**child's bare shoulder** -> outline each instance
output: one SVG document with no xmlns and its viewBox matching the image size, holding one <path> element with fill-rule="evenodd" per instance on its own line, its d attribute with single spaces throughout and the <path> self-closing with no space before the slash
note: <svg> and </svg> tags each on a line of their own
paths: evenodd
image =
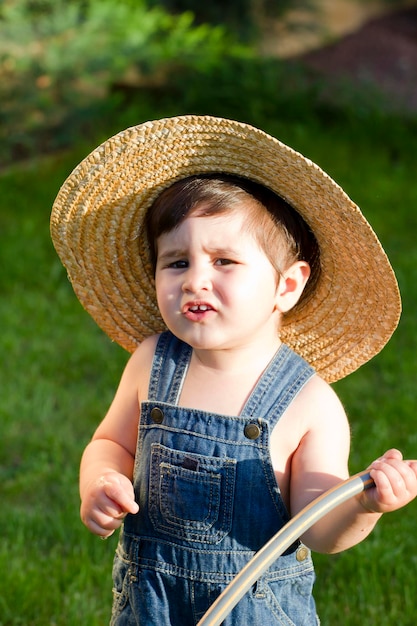
<svg viewBox="0 0 417 626">
<path fill-rule="evenodd" d="M 312 409 L 316 409 L 321 413 L 325 413 L 328 411 L 332 411 L 345 417 L 345 412 L 341 402 L 338 396 L 332 387 L 322 378 L 316 374 L 309 380 L 300 392 L 298 397 L 294 400 L 299 404 L 306 404 Z"/>
<path fill-rule="evenodd" d="M 143 366 L 145 363 L 152 364 L 152 362 L 158 340 L 160 336 L 156 334 L 148 337 L 143 340 L 132 354 L 130 361 L 133 367 L 137 366 L 140 362 Z"/>
<path fill-rule="evenodd" d="M 285 417 L 297 424 L 300 438 L 309 433 L 319 432 L 331 429 L 331 431 L 337 430 L 347 435 L 349 428 L 347 417 L 343 406 L 338 396 L 332 387 L 319 376 L 315 374 L 305 385 L 291 404 L 286 413 Z"/>
<path fill-rule="evenodd" d="M 147 393 L 152 364 L 159 335 L 153 335 L 141 341 L 141 343 L 132 354 L 126 366 L 124 376 L 135 382 L 142 400 L 147 397 Z"/>
</svg>

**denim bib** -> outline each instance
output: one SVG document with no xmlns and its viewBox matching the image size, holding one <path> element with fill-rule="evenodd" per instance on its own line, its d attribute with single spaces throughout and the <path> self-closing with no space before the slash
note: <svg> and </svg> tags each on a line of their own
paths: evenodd
<svg viewBox="0 0 417 626">
<path fill-rule="evenodd" d="M 114 591 L 112 625 L 175 626 L 195 626 L 219 594 L 261 547 L 290 519 L 277 484 L 270 457 L 270 434 L 287 407 L 314 373 L 314 369 L 283 343 L 250 395 L 239 416 L 224 415 L 177 406 L 192 353 L 191 347 L 166 332 L 160 336 L 154 356 L 147 402 L 142 403 L 134 473 L 135 496 L 140 508 L 138 514 L 126 516 L 113 567 Z M 253 624 L 310 626 L 318 624 L 312 592 L 314 569 L 308 549 L 298 541 L 271 566 L 231 612 L 224 622 L 225 626 Z"/>
</svg>

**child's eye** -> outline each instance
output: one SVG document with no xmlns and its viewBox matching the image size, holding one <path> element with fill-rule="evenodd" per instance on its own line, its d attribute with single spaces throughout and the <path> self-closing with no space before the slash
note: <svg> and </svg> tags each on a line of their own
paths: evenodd
<svg viewBox="0 0 417 626">
<path fill-rule="evenodd" d="M 169 269 L 170 268 L 177 269 L 183 269 L 188 267 L 188 261 L 186 260 L 177 260 L 168 264 Z"/>
<path fill-rule="evenodd" d="M 221 259 L 216 259 L 215 264 L 216 265 L 223 266 L 236 263 L 232 259 L 224 258 L 219 258 Z"/>
</svg>

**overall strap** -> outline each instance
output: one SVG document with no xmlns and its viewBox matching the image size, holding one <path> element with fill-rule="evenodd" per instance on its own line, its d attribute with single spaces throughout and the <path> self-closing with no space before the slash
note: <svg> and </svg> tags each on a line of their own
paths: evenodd
<svg viewBox="0 0 417 626">
<path fill-rule="evenodd" d="M 191 358 L 192 348 L 187 344 L 178 339 L 171 332 L 167 331 L 160 334 L 154 356 L 150 379 L 148 395 L 151 402 L 156 400 L 176 405 L 178 402 L 186 372 Z"/>
<path fill-rule="evenodd" d="M 266 369 L 246 402 L 241 414 L 245 417 L 262 417 L 268 420 L 271 430 L 275 425 L 298 393 L 315 372 L 314 368 L 285 344 L 282 344 Z"/>
<path fill-rule="evenodd" d="M 259 380 L 245 404 L 241 413 L 241 417 L 263 417 L 267 419 L 272 429 L 296 396 L 309 379 L 315 374 L 314 368 L 285 344 L 282 344 Z M 154 356 L 149 387 L 149 400 L 169 403 L 177 405 L 191 357 L 192 347 L 176 338 L 170 331 L 160 334 Z"/>
</svg>

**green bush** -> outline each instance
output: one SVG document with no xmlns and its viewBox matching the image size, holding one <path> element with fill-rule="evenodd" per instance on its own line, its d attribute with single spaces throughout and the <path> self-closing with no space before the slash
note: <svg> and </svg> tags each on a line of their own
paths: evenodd
<svg viewBox="0 0 417 626">
<path fill-rule="evenodd" d="M 4 147 L 3 160 L 29 155 L 40 149 L 44 151 L 56 148 L 95 126 L 97 119 L 110 114 L 118 99 L 108 100 L 113 84 L 123 82 L 149 86 L 163 83 L 166 76 L 189 64 L 198 70 L 216 62 L 236 47 L 223 28 L 204 25 L 195 26 L 190 12 L 174 16 L 158 7 L 150 9 L 145 1 L 131 2 L 116 2 L 112 0 L 86 0 L 82 2 L 59 0 L 44 0 L 38 3 L 28 0 L 8 0 L 0 10 L 0 141 Z M 71 131 L 66 130 L 70 123 Z"/>
<path fill-rule="evenodd" d="M 163 5 L 169 11 L 176 14 L 192 10 L 198 23 L 224 24 L 245 39 L 250 40 L 257 37 L 260 25 L 269 19 L 278 17 L 290 8 L 304 8 L 311 5 L 311 0 L 281 0 L 277 2 L 273 0 L 230 0 L 226 2 L 222 0 L 212 0 L 208 2 L 197 2 L 193 0 L 149 0 L 149 6 Z"/>
</svg>

